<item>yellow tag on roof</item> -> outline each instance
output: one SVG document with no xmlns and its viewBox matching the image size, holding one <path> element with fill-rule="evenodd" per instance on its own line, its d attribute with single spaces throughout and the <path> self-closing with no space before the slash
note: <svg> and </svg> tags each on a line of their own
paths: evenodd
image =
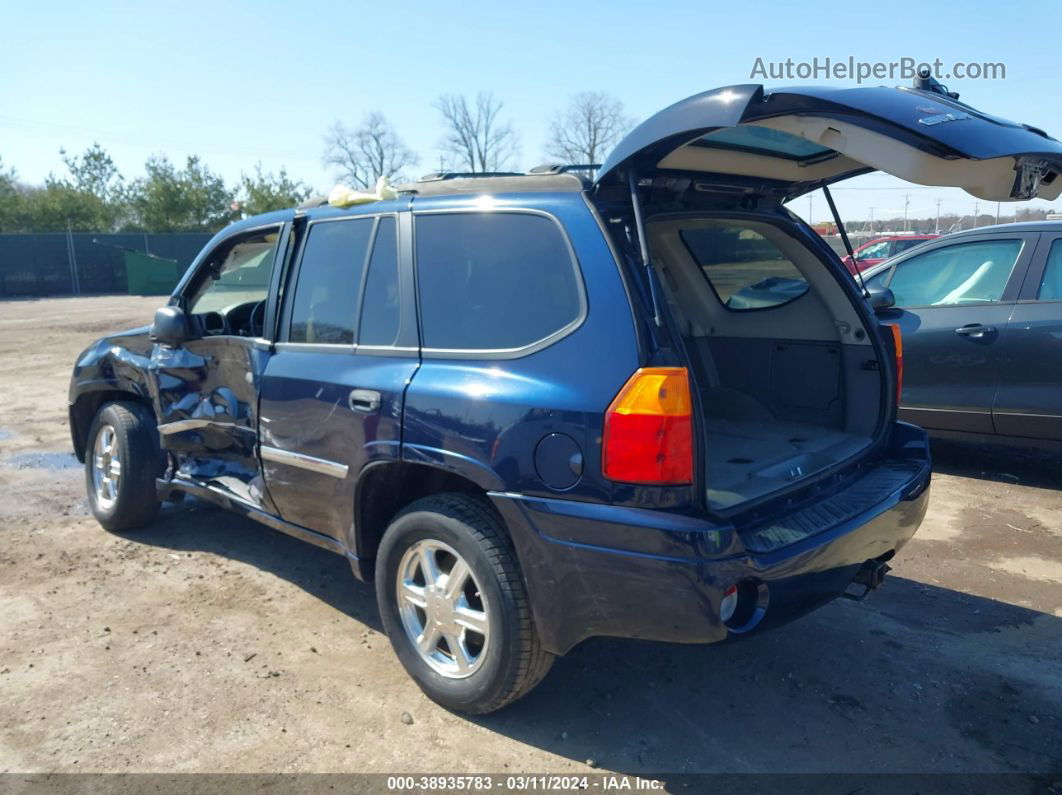
<svg viewBox="0 0 1062 795">
<path fill-rule="evenodd" d="M 390 185 L 387 177 L 380 177 L 376 184 L 374 192 L 358 191 L 339 183 L 329 192 L 328 201 L 329 206 L 344 208 L 356 205 L 369 203 L 396 198 L 398 194 Z"/>
</svg>

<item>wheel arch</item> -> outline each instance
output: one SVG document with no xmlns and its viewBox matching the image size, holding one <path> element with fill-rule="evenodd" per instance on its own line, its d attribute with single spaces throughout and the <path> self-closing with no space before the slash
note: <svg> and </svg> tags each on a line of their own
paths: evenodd
<svg viewBox="0 0 1062 795">
<path fill-rule="evenodd" d="M 106 383 L 79 392 L 69 406 L 69 420 L 74 451 L 78 461 L 83 463 L 88 433 L 93 420 L 103 406 L 111 402 L 129 402 L 143 405 L 157 420 L 151 400 L 143 388 L 137 389 L 140 385 L 130 384 L 121 386 L 113 383 Z"/>
<path fill-rule="evenodd" d="M 406 506 L 419 499 L 436 494 L 451 493 L 464 494 L 481 500 L 497 518 L 501 527 L 508 533 L 506 523 L 487 496 L 488 488 L 463 474 L 436 465 L 404 461 L 380 461 L 371 463 L 362 470 L 355 491 L 354 521 L 347 547 L 358 558 L 353 568 L 360 579 L 371 581 L 374 575 L 373 565 L 380 542 L 392 518 Z"/>
</svg>

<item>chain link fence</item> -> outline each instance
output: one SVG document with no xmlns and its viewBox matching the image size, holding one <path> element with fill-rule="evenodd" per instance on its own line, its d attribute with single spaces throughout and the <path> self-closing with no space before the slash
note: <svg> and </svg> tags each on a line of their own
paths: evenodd
<svg viewBox="0 0 1062 795">
<path fill-rule="evenodd" d="M 187 268 L 210 238 L 207 233 L 140 234 L 47 233 L 43 234 L 0 234 L 0 297 L 65 295 L 111 293 L 125 293 L 129 288 L 122 249 L 131 249 L 176 262 L 181 273 Z"/>
</svg>

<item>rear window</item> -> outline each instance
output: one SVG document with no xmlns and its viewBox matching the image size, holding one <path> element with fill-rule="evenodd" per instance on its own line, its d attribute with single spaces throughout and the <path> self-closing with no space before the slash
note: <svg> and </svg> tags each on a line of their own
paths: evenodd
<svg viewBox="0 0 1062 795">
<path fill-rule="evenodd" d="M 525 347 L 548 337 L 579 319 L 581 312 L 581 287 L 566 240 L 555 220 L 539 215 L 496 212 L 427 214 L 416 217 L 416 262 L 423 342 L 425 348 L 467 350 L 509 349 Z"/>
<path fill-rule="evenodd" d="M 737 225 L 714 225 L 687 228 L 679 231 L 680 238 L 723 304 L 732 310 L 750 310 L 776 307 L 797 299 L 807 292 L 809 285 L 797 267 L 769 240 L 753 230 Z"/>
</svg>

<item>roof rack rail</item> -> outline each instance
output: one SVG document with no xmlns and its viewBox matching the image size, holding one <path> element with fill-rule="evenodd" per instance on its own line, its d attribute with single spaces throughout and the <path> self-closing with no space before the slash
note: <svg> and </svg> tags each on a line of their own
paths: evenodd
<svg viewBox="0 0 1062 795">
<path fill-rule="evenodd" d="M 438 181 L 442 180 L 459 179 L 501 177 L 525 176 L 523 172 L 501 171 L 491 171 L 487 172 L 433 172 L 425 175 L 419 178 L 417 182 Z"/>
<path fill-rule="evenodd" d="M 529 174 L 559 174 L 568 173 L 574 171 L 580 171 L 593 172 L 601 168 L 601 164 L 543 164 L 530 169 Z"/>
</svg>

